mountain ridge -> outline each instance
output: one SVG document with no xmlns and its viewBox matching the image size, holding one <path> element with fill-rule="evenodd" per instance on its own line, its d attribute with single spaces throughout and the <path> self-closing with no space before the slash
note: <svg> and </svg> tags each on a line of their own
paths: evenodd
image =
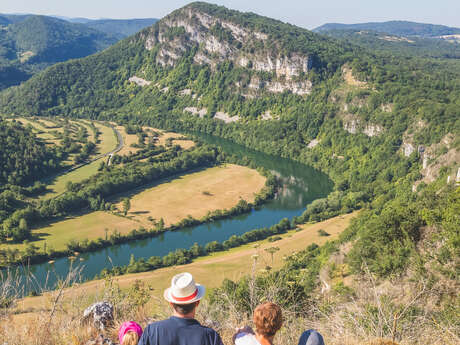
<svg viewBox="0 0 460 345">
<path fill-rule="evenodd" d="M 404 36 L 437 37 L 438 36 L 460 34 L 460 28 L 451 27 L 443 25 L 432 24 L 398 20 L 392 20 L 394 21 L 358 23 L 354 24 L 331 23 L 327 23 L 313 29 L 314 32 L 319 32 L 333 30 L 342 30 L 346 29 L 363 30 L 370 30 Z"/>
</svg>

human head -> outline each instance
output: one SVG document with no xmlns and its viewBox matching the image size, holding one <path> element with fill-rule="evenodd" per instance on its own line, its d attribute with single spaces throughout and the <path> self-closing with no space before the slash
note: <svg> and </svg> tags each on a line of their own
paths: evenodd
<svg viewBox="0 0 460 345">
<path fill-rule="evenodd" d="M 137 345 L 138 342 L 142 334 L 142 329 L 138 323 L 130 321 L 128 322 L 124 322 L 121 326 L 119 330 L 118 334 L 120 345 Z"/>
<path fill-rule="evenodd" d="M 169 302 L 174 305 L 191 305 L 190 307 L 182 307 L 186 309 L 190 308 L 193 309 L 198 305 L 194 302 L 197 302 L 203 298 L 205 291 L 205 287 L 199 284 L 196 284 L 193 277 L 190 273 L 184 272 L 186 273 L 181 273 L 174 276 L 171 281 L 171 287 L 170 287 L 164 291 L 164 298 Z"/>
<path fill-rule="evenodd" d="M 197 301 L 192 303 L 186 304 L 182 304 L 170 303 L 175 312 L 181 315 L 188 315 L 194 312 L 196 308 L 199 304 L 199 301 Z"/>
<path fill-rule="evenodd" d="M 283 322 L 282 317 L 282 313 L 281 308 L 277 305 L 270 302 L 266 302 L 256 307 L 253 314 L 253 319 L 257 334 L 261 335 L 265 337 L 273 337 L 276 333 L 281 327 Z"/>
</svg>

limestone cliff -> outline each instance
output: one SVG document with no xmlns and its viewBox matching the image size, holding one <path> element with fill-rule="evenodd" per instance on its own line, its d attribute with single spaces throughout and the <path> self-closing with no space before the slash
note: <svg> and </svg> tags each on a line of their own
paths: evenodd
<svg viewBox="0 0 460 345">
<path fill-rule="evenodd" d="M 253 78 L 257 78 L 258 73 L 264 74 L 264 82 L 254 83 L 239 87 L 241 94 L 245 94 L 244 88 L 254 97 L 255 91 L 278 93 L 288 91 L 300 95 L 306 95 L 310 93 L 313 85 L 307 76 L 312 68 L 313 59 L 311 55 L 300 52 L 286 52 L 278 46 L 276 39 L 261 31 L 253 30 L 238 23 L 233 22 L 231 18 L 222 18 L 217 15 L 210 14 L 196 6 L 187 6 L 174 12 L 141 34 L 145 49 L 155 51 L 155 63 L 165 67 L 175 67 L 183 56 L 193 51 L 193 62 L 197 64 L 207 64 L 214 68 L 218 64 L 224 62 L 231 62 L 236 66 L 242 67 L 253 73 Z"/>
</svg>

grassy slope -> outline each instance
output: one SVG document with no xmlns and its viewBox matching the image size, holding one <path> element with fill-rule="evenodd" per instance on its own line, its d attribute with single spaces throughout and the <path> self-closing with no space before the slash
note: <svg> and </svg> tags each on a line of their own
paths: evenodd
<svg viewBox="0 0 460 345">
<path fill-rule="evenodd" d="M 71 181 L 75 183 L 79 182 L 97 173 L 101 160 L 100 159 L 75 170 L 57 177 L 47 188 L 52 191 L 42 196 L 43 199 L 51 198 L 65 191 L 67 182 Z M 112 128 L 96 123 L 95 124 L 101 133 L 99 137 L 101 142 L 97 146 L 97 153 L 101 154 L 112 151 L 117 146 L 117 139 L 112 129 Z"/>
<path fill-rule="evenodd" d="M 121 134 L 123 139 L 124 145 L 122 149 L 116 154 L 121 155 L 128 155 L 130 152 L 135 153 L 140 150 L 138 149 L 140 148 L 131 147 L 132 144 L 134 144 L 138 143 L 138 139 L 137 135 L 133 134 L 127 134 L 124 126 L 116 126 L 116 128 Z"/>
<path fill-rule="evenodd" d="M 240 199 L 252 202 L 256 193 L 263 188 L 266 179 L 255 170 L 231 164 L 215 167 L 194 173 L 181 176 L 171 181 L 160 184 L 135 195 L 131 200 L 130 216 L 143 223 L 148 224 L 147 216 L 158 220 L 163 217 L 166 225 L 176 223 L 189 215 L 195 218 L 199 218 L 205 216 L 209 210 L 227 209 L 236 205 Z M 209 195 L 202 194 L 209 191 Z M 117 207 L 122 208 L 121 203 Z"/>
<path fill-rule="evenodd" d="M 257 253 L 260 255 L 257 263 L 256 270 L 264 269 L 266 265 L 271 265 L 271 257 L 263 249 L 274 246 L 281 248 L 274 256 L 274 268 L 280 268 L 283 263 L 283 256 L 288 255 L 305 248 L 312 243 L 323 245 L 326 241 L 336 239 L 341 232 L 349 225 L 351 219 L 356 216 L 358 212 L 336 217 L 319 223 L 302 225 L 302 231 L 292 231 L 282 236 L 282 240 L 271 243 L 265 240 L 256 243 L 260 245 L 256 250 L 254 243 L 222 252 L 213 254 L 207 257 L 199 258 L 190 264 L 160 269 L 150 272 L 126 275 L 114 278 L 121 288 L 131 287 L 135 280 L 140 280 L 152 286 L 152 298 L 149 307 L 153 309 L 159 307 L 155 303 L 159 298 L 162 302 L 162 291 L 170 285 L 170 279 L 176 273 L 186 271 L 192 273 L 198 282 L 209 288 L 219 287 L 224 278 L 236 280 L 252 271 L 252 255 Z M 99 280 L 86 283 L 65 292 L 65 298 L 70 299 L 93 296 L 103 289 L 104 281 Z M 17 311 L 44 308 L 49 308 L 50 298 L 45 294 L 44 296 L 27 298 L 19 302 L 17 306 Z M 323 229 L 332 236 L 326 237 L 318 236 L 318 229 Z M 15 317 L 21 320 L 29 314 L 19 315 Z"/>
</svg>

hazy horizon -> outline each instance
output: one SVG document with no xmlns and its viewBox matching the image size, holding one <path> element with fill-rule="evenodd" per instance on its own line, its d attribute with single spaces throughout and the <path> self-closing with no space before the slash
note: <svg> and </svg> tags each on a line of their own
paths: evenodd
<svg viewBox="0 0 460 345">
<path fill-rule="evenodd" d="M 298 0 L 285 0 L 281 9 L 278 2 L 258 0 L 217 0 L 207 2 L 225 6 L 229 8 L 245 12 L 252 12 L 310 29 L 314 28 L 327 23 L 336 23 L 351 24 L 369 22 L 382 22 L 396 20 L 460 27 L 460 2 L 451 0 L 441 0 L 434 2 L 425 0 L 404 2 L 393 0 L 388 0 L 384 3 L 376 3 L 360 0 L 350 0 L 346 2 L 338 0 L 329 0 L 318 3 L 314 2 L 310 3 Z M 2 0 L 0 7 L 0 13 L 7 14 L 33 14 L 72 18 L 103 19 L 125 19 L 160 18 L 177 9 L 193 1 L 173 0 L 166 2 L 142 0 L 134 0 L 128 3 L 120 1 L 100 0 L 96 2 L 88 0 L 81 0 L 77 3 L 58 0 L 42 0 L 38 2 L 30 0 Z"/>
</svg>

